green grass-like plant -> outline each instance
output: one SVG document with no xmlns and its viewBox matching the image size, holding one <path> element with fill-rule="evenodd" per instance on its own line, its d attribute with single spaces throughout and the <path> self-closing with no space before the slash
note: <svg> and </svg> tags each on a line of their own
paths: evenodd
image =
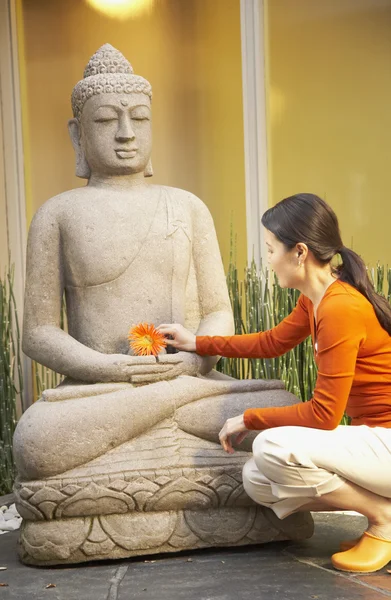
<svg viewBox="0 0 391 600">
<path fill-rule="evenodd" d="M 231 262 L 228 270 L 227 283 L 234 316 L 236 334 L 253 333 L 270 329 L 283 320 L 294 308 L 300 294 L 297 290 L 280 287 L 276 277 L 268 268 L 257 269 L 255 261 L 245 270 L 243 279 L 239 280 L 236 266 Z M 254 379 L 280 379 L 284 381 L 287 390 L 293 393 L 302 401 L 310 399 L 315 385 L 317 371 L 313 354 L 311 339 L 309 338 L 302 343 L 281 357 L 269 359 L 250 359 L 222 358 L 218 364 L 218 370 L 226 374 L 239 379 L 249 378 Z"/>
<path fill-rule="evenodd" d="M 23 393 L 23 381 L 21 360 L 19 324 L 16 303 L 14 293 L 14 267 L 12 266 L 5 274 L 4 278 L 0 280 L 0 495 L 11 492 L 15 474 L 15 467 L 12 452 L 12 439 L 16 424 L 16 396 Z"/>
</svg>

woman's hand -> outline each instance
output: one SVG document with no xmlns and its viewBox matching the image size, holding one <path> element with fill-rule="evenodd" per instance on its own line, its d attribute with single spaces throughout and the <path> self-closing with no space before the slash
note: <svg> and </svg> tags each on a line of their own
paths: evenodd
<svg viewBox="0 0 391 600">
<path fill-rule="evenodd" d="M 249 432 L 246 427 L 244 423 L 244 414 L 228 419 L 225 423 L 219 434 L 219 439 L 222 446 L 225 451 L 231 454 L 235 451 L 234 450 L 232 444 L 232 436 L 236 436 L 235 444 L 240 444 L 245 438 Z"/>
<path fill-rule="evenodd" d="M 156 329 L 166 337 L 166 343 L 171 346 L 179 350 L 190 352 L 196 352 L 196 336 L 180 324 L 162 324 Z M 171 339 L 166 336 L 171 336 Z"/>
</svg>

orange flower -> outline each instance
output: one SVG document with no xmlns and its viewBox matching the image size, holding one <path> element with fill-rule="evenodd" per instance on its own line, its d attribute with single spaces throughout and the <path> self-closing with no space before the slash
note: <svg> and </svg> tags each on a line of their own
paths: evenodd
<svg viewBox="0 0 391 600">
<path fill-rule="evenodd" d="M 157 331 L 153 324 L 145 323 L 140 323 L 130 329 L 128 336 L 130 346 L 136 355 L 146 356 L 148 355 L 152 355 L 156 356 L 166 345 L 165 337 Z"/>
</svg>

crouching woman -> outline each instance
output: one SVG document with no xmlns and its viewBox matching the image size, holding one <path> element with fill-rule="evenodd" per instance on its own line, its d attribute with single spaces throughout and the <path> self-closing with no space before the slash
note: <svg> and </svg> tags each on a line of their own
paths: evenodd
<svg viewBox="0 0 391 600">
<path fill-rule="evenodd" d="M 160 325 L 160 331 L 173 338 L 166 341 L 179 350 L 195 351 L 202 355 L 219 355 L 226 357 L 270 358 L 282 355 L 311 335 L 318 371 L 313 399 L 286 407 L 250 409 L 225 423 L 219 435 L 221 444 L 227 452 L 233 452 L 232 441 L 240 442 L 249 430 L 261 430 L 253 445 L 253 456 L 244 466 L 243 481 L 246 492 L 257 503 L 270 507 L 281 519 L 297 511 L 354 510 L 368 517 L 368 528 L 359 539 L 343 543 L 341 551 L 331 556 L 334 567 L 343 571 L 372 572 L 382 568 L 391 560 L 391 308 L 387 300 L 375 292 L 362 259 L 354 252 L 343 245 L 335 212 L 321 198 L 311 194 L 299 194 L 285 199 L 264 213 L 262 218 L 270 264 L 282 287 L 297 288 L 301 293 L 295 309 L 279 325 L 266 332 L 225 337 L 213 336 L 195 336 L 180 325 Z M 345 411 L 351 418 L 351 426 L 339 426 Z M 340 255 L 340 264 L 337 268 L 331 263 L 336 255 Z"/>
</svg>

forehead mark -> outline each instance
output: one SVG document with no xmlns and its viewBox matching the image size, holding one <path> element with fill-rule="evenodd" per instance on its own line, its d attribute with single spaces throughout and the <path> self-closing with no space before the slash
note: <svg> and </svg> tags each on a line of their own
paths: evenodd
<svg viewBox="0 0 391 600">
<path fill-rule="evenodd" d="M 122 106 L 127 107 L 129 104 L 129 100 L 127 99 L 121 99 L 120 101 Z"/>
</svg>

